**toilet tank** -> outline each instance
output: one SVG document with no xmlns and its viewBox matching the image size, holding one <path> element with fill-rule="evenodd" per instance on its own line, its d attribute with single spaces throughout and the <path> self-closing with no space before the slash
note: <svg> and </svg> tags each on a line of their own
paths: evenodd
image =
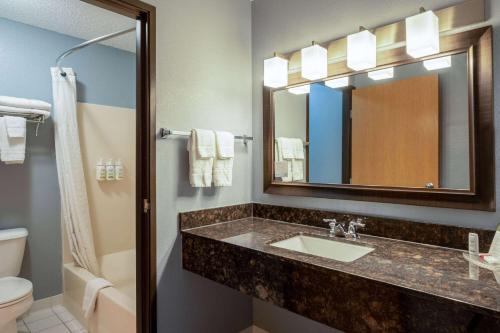
<svg viewBox="0 0 500 333">
<path fill-rule="evenodd" d="M 13 276 L 19 275 L 24 254 L 26 241 L 28 234 L 27 228 L 17 228 L 13 229 L 0 230 L 0 277 Z"/>
</svg>

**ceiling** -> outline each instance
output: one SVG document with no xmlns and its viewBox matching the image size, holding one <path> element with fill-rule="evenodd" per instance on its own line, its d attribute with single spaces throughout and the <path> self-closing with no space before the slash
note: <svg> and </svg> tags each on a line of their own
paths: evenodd
<svg viewBox="0 0 500 333">
<path fill-rule="evenodd" d="M 117 14 L 83 2 L 79 0 L 0 0 L 0 17 L 16 21 L 87 40 L 111 33 L 129 28 L 134 27 L 135 23 L 133 19 Z M 132 52 L 135 52 L 135 36 L 133 32 L 128 34 L 111 39 L 101 43 Z"/>
</svg>

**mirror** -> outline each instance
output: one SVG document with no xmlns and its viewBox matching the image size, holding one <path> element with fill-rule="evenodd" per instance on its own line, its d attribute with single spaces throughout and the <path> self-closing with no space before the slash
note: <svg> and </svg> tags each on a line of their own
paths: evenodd
<svg viewBox="0 0 500 333">
<path fill-rule="evenodd" d="M 317 82 L 291 89 L 276 90 L 271 93 L 272 108 L 274 112 L 274 159 L 273 172 L 274 182 L 288 183 L 337 184 L 408 188 L 470 190 L 471 184 L 470 121 L 472 112 L 470 96 L 469 52 L 460 52 L 447 57 L 440 56 L 430 61 L 417 61 L 366 73 L 358 73 L 344 78 L 349 84 L 333 89 L 331 81 Z"/>
</svg>

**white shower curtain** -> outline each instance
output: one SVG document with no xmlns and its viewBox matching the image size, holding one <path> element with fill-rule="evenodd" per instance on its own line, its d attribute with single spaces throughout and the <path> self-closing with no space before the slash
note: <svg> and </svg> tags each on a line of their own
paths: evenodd
<svg viewBox="0 0 500 333">
<path fill-rule="evenodd" d="M 100 275 L 99 268 L 96 257 L 89 211 L 88 200 L 82 162 L 78 129 L 76 109 L 76 79 L 72 68 L 64 68 L 66 76 L 61 76 L 59 68 L 51 68 L 53 95 L 53 115 L 55 130 L 55 143 L 57 167 L 61 200 L 61 217 L 67 233 L 71 254 L 78 265 L 88 270 L 96 276 Z"/>
</svg>

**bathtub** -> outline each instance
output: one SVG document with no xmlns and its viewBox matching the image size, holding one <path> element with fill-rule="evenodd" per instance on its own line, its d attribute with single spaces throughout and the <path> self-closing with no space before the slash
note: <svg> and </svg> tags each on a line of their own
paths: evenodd
<svg viewBox="0 0 500 333">
<path fill-rule="evenodd" d="M 64 285 L 63 304 L 87 329 L 91 333 L 136 333 L 136 290 L 135 277 L 136 273 L 135 264 L 135 250 L 129 250 L 101 256 L 98 260 L 103 277 L 112 282 L 114 286 L 101 290 L 97 302 L 96 310 L 93 316 L 88 320 L 83 317 L 82 304 L 86 282 L 95 277 L 90 272 L 71 263 L 64 264 L 63 273 Z"/>
</svg>

